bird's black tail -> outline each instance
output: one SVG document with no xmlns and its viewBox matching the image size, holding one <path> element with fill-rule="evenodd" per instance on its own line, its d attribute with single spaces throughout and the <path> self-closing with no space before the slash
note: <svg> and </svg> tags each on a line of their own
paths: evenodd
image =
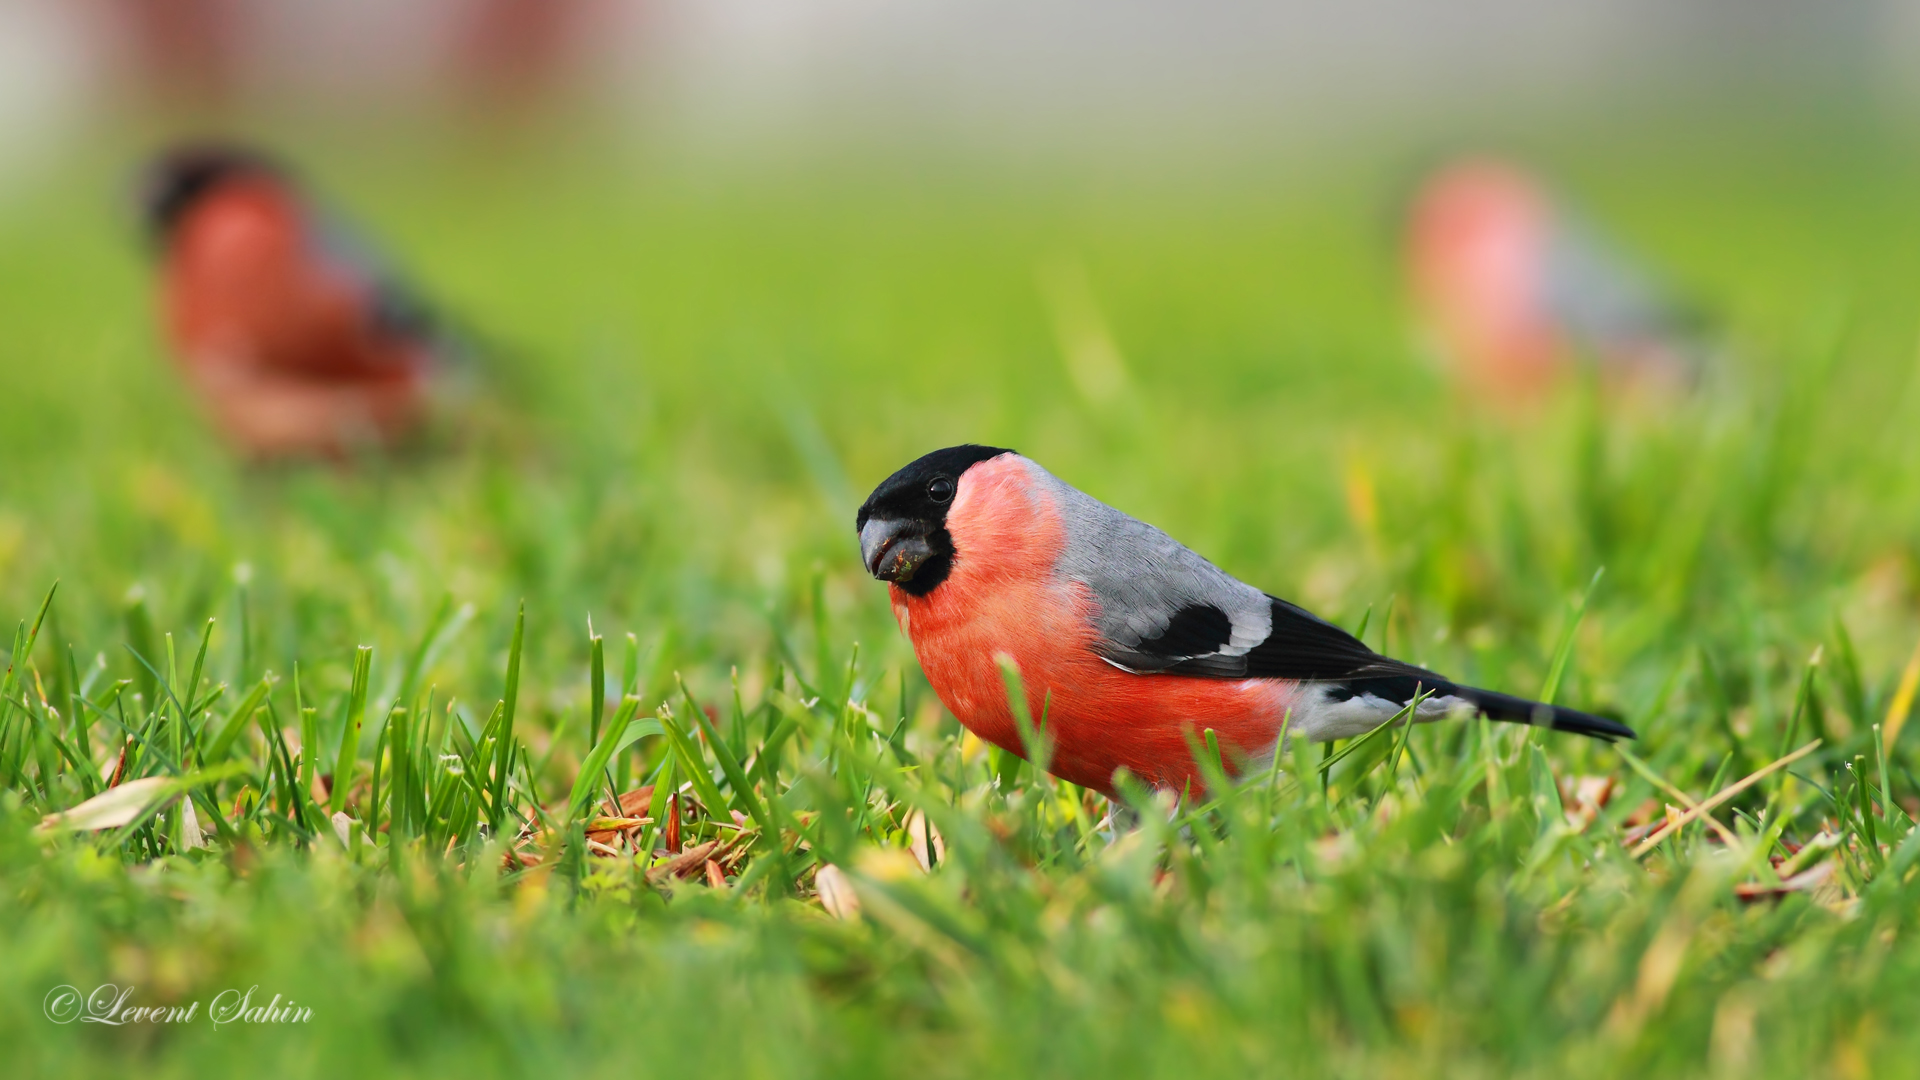
<svg viewBox="0 0 1920 1080">
<path fill-rule="evenodd" d="M 1609 741 L 1638 738 L 1633 730 L 1620 722 L 1584 712 L 1481 689 L 1457 685 L 1450 688 L 1451 694 L 1471 703 L 1484 715 L 1495 720 L 1527 724 L 1572 732 Z"/>
</svg>

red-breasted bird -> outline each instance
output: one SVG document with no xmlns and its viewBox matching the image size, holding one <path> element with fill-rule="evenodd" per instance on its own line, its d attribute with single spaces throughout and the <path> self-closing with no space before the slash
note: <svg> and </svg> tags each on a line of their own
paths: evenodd
<svg viewBox="0 0 1920 1080">
<path fill-rule="evenodd" d="M 1683 386 L 1695 379 L 1703 352 L 1692 317 L 1642 270 L 1615 252 L 1555 198 L 1545 184 L 1517 166 L 1491 159 L 1469 159 L 1440 168 L 1422 183 L 1409 209 L 1404 242 L 1408 281 L 1425 326 L 1445 360 L 1478 392 L 1508 402 L 1534 397 L 1577 363 L 1593 364 L 1604 382 Z"/>
<path fill-rule="evenodd" d="M 318 208 L 288 171 L 257 153 L 229 147 L 193 146 L 166 152 L 147 169 L 141 189 L 142 214 L 160 260 L 160 298 L 165 336 L 175 360 L 219 427 L 241 451 L 256 458 L 329 457 L 392 447 L 414 436 L 427 420 L 434 383 L 449 367 L 454 352 L 423 303 L 347 229 Z"/>
<path fill-rule="evenodd" d="M 1040 718 L 1053 747 L 1050 769 L 1064 779 L 1106 793 L 1121 766 L 1151 784 L 1177 790 L 1201 786 L 1190 742 L 1213 728 L 1229 767 L 1271 759 L 1288 714 L 1291 735 L 1318 741 L 1363 735 L 1395 715 L 1420 691 L 1428 695 L 1416 712 L 1422 722 L 1466 711 L 1608 739 L 1635 737 L 1631 729 L 1610 719 L 1467 686 L 1374 652 L 1347 631 L 1234 578 L 1156 528 L 1095 500 L 1011 450 L 967 444 L 926 454 L 882 482 L 857 513 L 865 569 L 889 584 L 893 609 L 940 700 L 970 731 L 1005 750 L 1025 755 L 997 657 L 1010 656 L 1022 674 L 1031 717 Z"/>
</svg>

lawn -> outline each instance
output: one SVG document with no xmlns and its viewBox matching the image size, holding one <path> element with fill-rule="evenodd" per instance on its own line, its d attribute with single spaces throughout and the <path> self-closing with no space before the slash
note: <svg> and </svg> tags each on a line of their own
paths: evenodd
<svg viewBox="0 0 1920 1080">
<path fill-rule="evenodd" d="M 1650 405 L 1574 383 L 1523 417 L 1491 411 L 1453 391 L 1411 334 L 1388 239 L 1408 160 L 1388 153 L 1252 158 L 1221 167 L 995 169 L 936 157 L 741 166 L 576 138 L 478 146 L 447 138 L 320 136 L 287 144 L 336 204 L 350 209 L 482 343 L 458 427 L 440 451 L 352 468 L 242 466 L 207 432 L 154 339 L 146 262 L 123 199 L 140 138 L 105 137 L 0 200 L 0 613 L 17 622 L 0 711 L 0 1045 L 21 1075 L 842 1075 L 1865 1076 L 1920 1072 L 1911 1014 L 1920 1007 L 1920 733 L 1901 737 L 1920 622 L 1920 157 L 1870 131 L 1786 122 L 1714 139 L 1621 133 L 1543 145 L 1588 211 L 1715 315 L 1721 359 L 1696 395 Z M 1166 529 L 1234 574 L 1362 632 L 1368 643 L 1466 681 L 1622 717 L 1642 736 L 1621 748 L 1523 728 L 1457 722 L 1292 753 L 1178 808 L 1142 790 L 1118 808 L 967 739 L 933 697 L 856 551 L 852 510 L 876 481 L 922 451 L 965 440 L 1016 447 L 1089 493 Z M 112 985 L 191 1021 L 56 1024 L 55 988 Z M 146 812 L 108 829 L 40 827 L 120 776 L 153 794 Z M 857 918 L 831 915 L 815 894 L 828 864 L 859 900 Z M 253 987 L 252 1005 L 298 1003 L 277 1022 L 216 1021 Z M 1662 824 L 1771 765 L 1707 814 Z M 1110 345 L 1121 366 L 1092 374 L 1074 357 Z"/>
</svg>

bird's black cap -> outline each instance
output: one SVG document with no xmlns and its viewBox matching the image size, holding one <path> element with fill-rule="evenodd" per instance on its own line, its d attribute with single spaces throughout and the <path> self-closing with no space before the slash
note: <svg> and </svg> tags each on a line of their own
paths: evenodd
<svg viewBox="0 0 1920 1080">
<path fill-rule="evenodd" d="M 876 515 L 899 519 L 944 522 L 950 490 L 944 499 L 936 499 L 928 490 L 932 482 L 940 478 L 956 483 L 961 475 L 974 464 L 1016 451 L 975 444 L 964 444 L 931 452 L 904 466 L 878 485 L 859 510 L 856 523 L 856 530 L 864 527 L 869 518 Z"/>
<path fill-rule="evenodd" d="M 1014 451 L 968 443 L 928 453 L 896 472 L 876 488 L 859 510 L 855 524 L 861 540 L 863 562 L 874 577 L 891 582 L 911 595 L 923 596 L 943 582 L 951 570 L 956 552 L 946 526 L 948 509 L 957 493 L 960 476 L 976 464 Z"/>
<path fill-rule="evenodd" d="M 271 158 L 257 151 L 234 145 L 208 143 L 177 146 L 158 154 L 142 173 L 138 193 L 139 211 L 151 242 L 163 246 L 187 210 L 208 193 L 232 178 L 249 175 L 282 175 L 282 170 Z"/>
</svg>

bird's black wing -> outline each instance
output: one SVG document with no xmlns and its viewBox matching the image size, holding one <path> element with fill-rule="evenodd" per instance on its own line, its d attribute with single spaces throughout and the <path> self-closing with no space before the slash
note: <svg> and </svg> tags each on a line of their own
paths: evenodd
<svg viewBox="0 0 1920 1080">
<path fill-rule="evenodd" d="M 1285 600 L 1268 596 L 1271 626 L 1266 638 L 1240 656 L 1217 653 L 1196 656 L 1189 654 L 1162 670 L 1175 673 L 1226 678 L 1280 678 L 1304 681 L 1334 681 L 1392 678 L 1422 683 L 1432 689 L 1448 681 L 1430 671 L 1383 656 L 1346 631 Z M 1158 643 L 1143 642 L 1137 648 L 1150 652 Z"/>
<path fill-rule="evenodd" d="M 1423 693 L 1441 707 L 1460 702 L 1491 718 L 1565 730 L 1603 739 L 1635 738 L 1632 728 L 1609 718 L 1457 684 L 1434 672 L 1375 653 L 1351 634 L 1286 601 L 1271 597 L 1272 627 L 1268 637 L 1242 656 L 1216 654 L 1180 659 L 1160 671 L 1220 678 L 1278 678 L 1323 684 L 1328 702 L 1365 698 L 1389 709 L 1405 706 Z M 1137 648 L 1152 648 L 1150 641 Z"/>
</svg>

